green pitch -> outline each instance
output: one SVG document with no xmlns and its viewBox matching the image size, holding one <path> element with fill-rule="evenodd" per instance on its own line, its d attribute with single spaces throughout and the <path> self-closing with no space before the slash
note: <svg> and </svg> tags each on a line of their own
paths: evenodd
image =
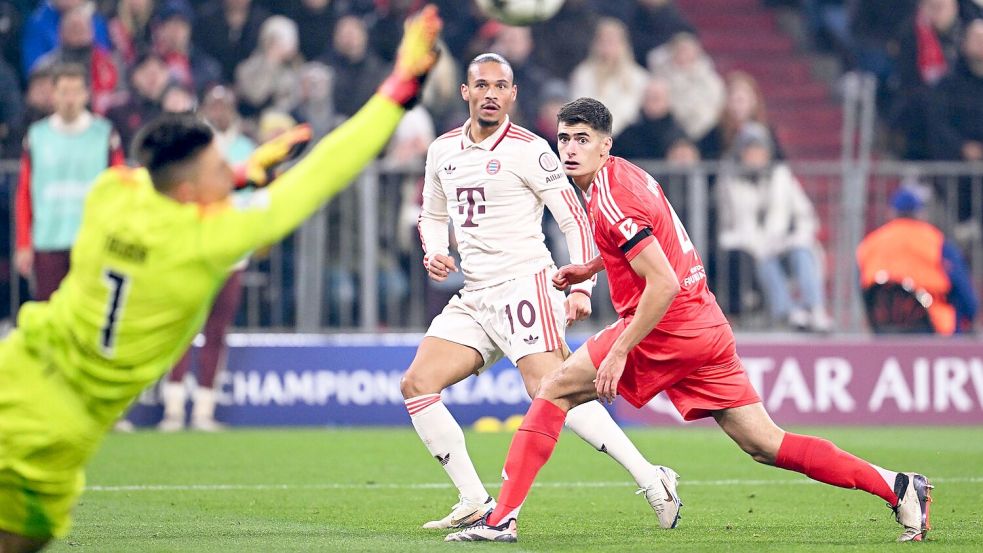
<svg viewBox="0 0 983 553">
<path fill-rule="evenodd" d="M 267 552 L 272 551 L 624 551 L 894 551 L 907 549 L 983 551 L 983 427 L 928 429 L 800 429 L 832 439 L 840 446 L 886 467 L 924 472 L 936 485 L 929 543 L 894 544 L 900 529 L 881 500 L 860 492 L 813 484 L 796 474 L 755 464 L 713 428 L 630 431 L 630 435 L 649 458 L 673 467 L 682 475 L 679 491 L 685 503 L 679 529 L 660 531 L 654 514 L 617 464 L 566 431 L 521 513 L 518 544 L 444 544 L 442 532 L 421 530 L 420 523 L 445 515 L 457 497 L 437 462 L 432 459 L 411 429 L 351 430 L 261 430 L 206 434 L 165 435 L 147 432 L 110 436 L 89 470 L 88 487 L 77 510 L 73 533 L 51 551 Z M 469 447 L 477 469 L 486 482 L 497 483 L 510 435 L 468 433 Z"/>
</svg>

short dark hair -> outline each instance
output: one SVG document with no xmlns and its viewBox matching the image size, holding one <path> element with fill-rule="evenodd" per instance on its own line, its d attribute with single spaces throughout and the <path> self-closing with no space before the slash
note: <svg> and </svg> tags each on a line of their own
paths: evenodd
<svg viewBox="0 0 983 553">
<path fill-rule="evenodd" d="M 132 150 L 138 162 L 147 168 L 156 189 L 162 192 L 166 192 L 186 178 L 184 171 L 199 154 L 213 142 L 214 134 L 210 126 L 197 116 L 189 113 L 165 114 L 157 118 L 141 129 L 134 141 Z"/>
<path fill-rule="evenodd" d="M 513 76 L 513 82 L 514 80 L 514 72 L 510 63 L 501 55 L 494 53 L 482 53 L 473 58 L 466 68 L 465 81 L 466 83 L 472 67 L 485 63 L 497 63 L 506 67 Z"/>
<path fill-rule="evenodd" d="M 570 125 L 580 123 L 586 124 L 594 130 L 608 135 L 612 134 L 612 114 L 604 104 L 593 98 L 582 97 L 564 104 L 560 109 L 557 116 L 558 122 Z"/>
<path fill-rule="evenodd" d="M 55 84 L 62 78 L 77 78 L 83 80 L 83 82 L 88 83 L 88 74 L 84 66 L 78 63 L 60 63 L 53 66 L 51 70 L 52 83 Z"/>
</svg>

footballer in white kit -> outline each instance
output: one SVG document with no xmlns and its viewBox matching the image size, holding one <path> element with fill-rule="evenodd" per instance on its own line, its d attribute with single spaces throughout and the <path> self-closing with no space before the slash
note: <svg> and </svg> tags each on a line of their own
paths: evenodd
<svg viewBox="0 0 983 553">
<path fill-rule="evenodd" d="M 542 225 L 544 205 L 548 207 L 567 239 L 571 260 L 592 258 L 590 231 L 586 216 L 547 142 L 509 121 L 508 115 L 494 133 L 475 144 L 466 131 L 471 121 L 435 140 L 428 152 L 420 228 L 427 267 L 433 255 L 448 255 L 447 219 L 452 220 L 465 281 L 464 288 L 433 321 L 427 334 L 471 347 L 480 352 L 486 368 L 505 355 L 514 363 L 527 355 L 565 347 L 563 339 L 566 322 L 564 308 L 565 295 L 548 284 L 556 267 L 550 252 L 545 246 Z M 593 281 L 576 285 L 574 292 L 589 298 Z"/>
<path fill-rule="evenodd" d="M 587 216 L 547 142 L 510 121 L 507 114 L 517 95 L 510 64 L 497 54 L 481 54 L 468 65 L 467 82 L 461 85 L 462 98 L 469 103 L 470 118 L 460 127 L 437 138 L 428 151 L 419 229 L 424 251 L 424 263 L 431 279 L 441 281 L 458 268 L 449 254 L 448 222 L 453 224 L 465 285 L 433 321 L 400 385 L 413 425 L 433 457 L 441 464 L 459 490 L 459 501 L 446 517 L 423 524 L 428 528 L 456 528 L 475 523 L 495 506 L 468 457 L 462 429 L 441 401 L 440 393 L 448 387 L 496 363 L 504 354 L 518 367 L 530 396 L 535 396 L 542 377 L 560 366 L 569 351 L 564 339 L 566 325 L 590 315 L 591 280 L 574 286 L 568 296 L 549 285 L 556 268 L 544 241 L 542 222 L 544 207 L 548 208 L 565 236 L 572 263 L 584 263 L 593 257 L 593 244 Z M 632 474 L 660 518 L 660 526 L 672 526 L 680 504 L 675 493 L 676 475 L 671 470 L 649 463 L 628 439 L 599 402 L 589 402 L 571 411 L 566 424 L 593 447 L 612 456 Z"/>
</svg>

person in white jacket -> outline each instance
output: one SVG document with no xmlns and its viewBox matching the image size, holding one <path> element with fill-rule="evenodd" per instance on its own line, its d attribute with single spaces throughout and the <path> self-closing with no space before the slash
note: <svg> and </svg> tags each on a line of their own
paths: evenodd
<svg viewBox="0 0 983 553">
<path fill-rule="evenodd" d="M 674 117 L 693 142 L 698 142 L 716 126 L 723 110 L 726 98 L 725 83 L 716 70 L 710 57 L 706 54 L 697 38 L 689 33 L 679 33 L 667 44 L 654 50 L 649 54 L 648 65 L 653 74 L 666 79 L 669 84 L 672 101 L 671 109 Z"/>
<path fill-rule="evenodd" d="M 786 163 L 772 163 L 773 148 L 768 129 L 759 123 L 746 123 L 739 132 L 730 156 L 737 161 L 736 169 L 724 175 L 718 188 L 721 217 L 720 246 L 725 249 L 745 251 L 754 258 L 757 278 L 765 298 L 772 321 L 776 323 L 787 322 L 797 328 L 828 331 L 831 323 L 826 311 L 823 272 L 819 257 L 819 246 L 816 236 L 819 224 L 813 205 Z M 798 297 L 793 297 L 788 282 L 790 275 L 798 290 Z M 792 273 L 787 275 L 782 263 L 786 257 Z"/>
<path fill-rule="evenodd" d="M 630 42 L 629 31 L 622 22 L 613 18 L 602 18 L 599 22 L 591 46 L 590 53 L 586 59 L 575 68 L 570 78 L 571 97 L 592 97 L 610 107 L 613 116 L 612 131 L 615 136 L 638 119 L 649 76 L 643 67 L 635 62 Z"/>
</svg>

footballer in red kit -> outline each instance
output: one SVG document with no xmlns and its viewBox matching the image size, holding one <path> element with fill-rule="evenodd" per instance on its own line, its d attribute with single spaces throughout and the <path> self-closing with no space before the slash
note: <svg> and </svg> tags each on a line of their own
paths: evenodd
<svg viewBox="0 0 983 553">
<path fill-rule="evenodd" d="M 626 160 L 610 156 L 612 117 L 606 106 L 592 98 L 581 98 L 565 104 L 558 113 L 558 149 L 565 172 L 588 199 L 589 218 L 600 255 L 587 263 L 563 267 L 552 280 L 560 290 L 607 270 L 611 297 L 620 319 L 590 339 L 546 377 L 513 440 L 503 470 L 504 482 L 494 511 L 470 527 L 446 537 L 447 541 L 517 541 L 517 517 L 538 473 L 551 456 L 568 409 L 596 400 L 611 401 L 619 394 L 639 409 L 663 390 L 686 421 L 712 416 L 721 429 L 755 461 L 800 473 L 820 482 L 848 489 L 860 489 L 885 500 L 904 530 L 898 541 L 921 541 L 929 530 L 930 482 L 921 473 L 889 471 L 842 450 L 826 439 L 784 431 L 772 421 L 751 384 L 736 352 L 734 335 L 708 287 L 703 264 L 684 227 L 655 179 Z M 666 489 L 666 493 L 679 505 L 675 490 Z"/>
<path fill-rule="evenodd" d="M 642 407 L 664 388 L 686 420 L 705 417 L 711 409 L 734 407 L 760 401 L 737 358 L 734 341 L 729 325 L 708 287 L 703 264 L 684 227 L 656 181 L 641 169 L 621 158 L 609 157 L 585 192 L 595 241 L 608 273 L 612 302 L 620 317 L 618 321 L 590 339 L 587 345 L 592 362 L 598 367 L 633 318 L 645 286 L 645 280 L 631 268 L 631 261 L 653 243 L 662 249 L 680 284 L 680 290 L 656 327 L 629 352 L 626 370 L 618 384 L 618 392 L 635 407 Z M 688 375 L 697 372 L 698 382 L 689 382 Z"/>
</svg>

